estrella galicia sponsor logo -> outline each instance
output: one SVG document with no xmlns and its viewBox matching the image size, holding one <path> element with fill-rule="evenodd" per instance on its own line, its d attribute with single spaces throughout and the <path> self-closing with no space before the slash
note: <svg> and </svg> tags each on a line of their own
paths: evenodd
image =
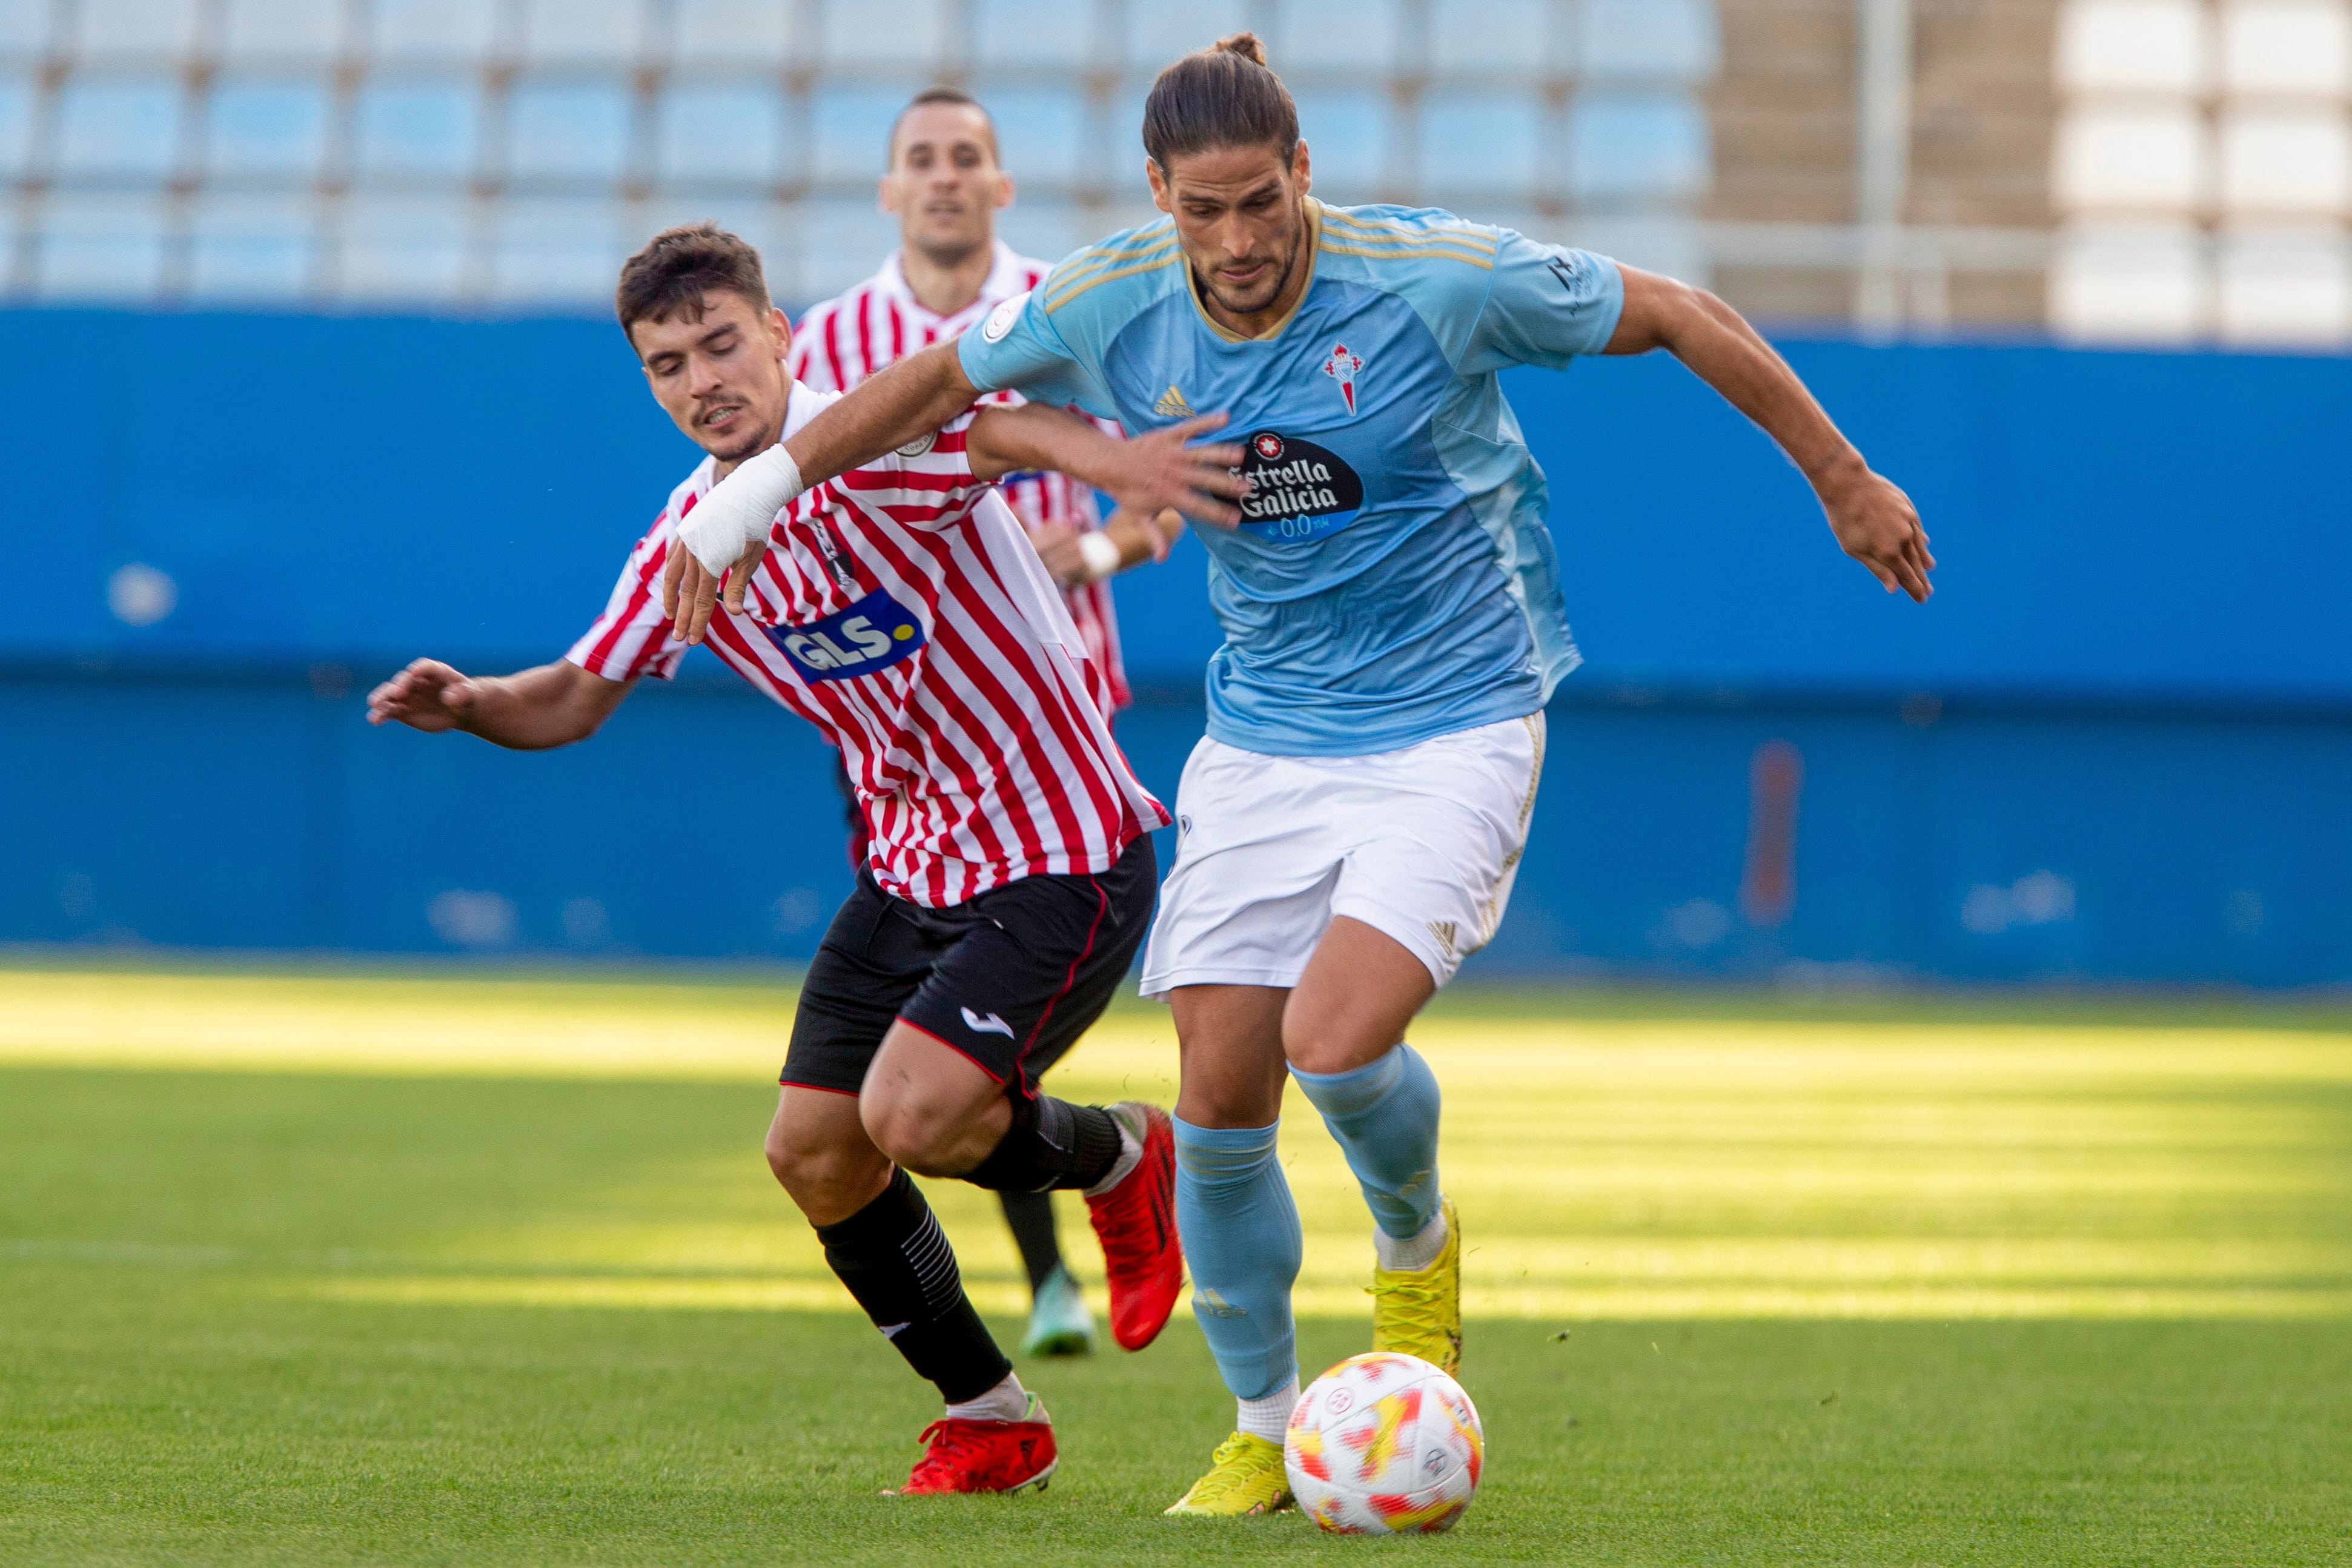
<svg viewBox="0 0 2352 1568">
<path fill-rule="evenodd" d="M 1314 540 L 1343 528 L 1355 519 L 1364 499 L 1362 483 L 1356 472 L 1334 453 L 1316 444 L 1262 430 L 1248 437 L 1242 473 L 1252 481 L 1252 490 L 1237 503 L 1244 515 L 1241 529 L 1265 538 L 1286 542 Z"/>
<path fill-rule="evenodd" d="M 926 640 L 920 622 L 885 590 L 877 590 L 839 612 L 817 621 L 799 625 L 761 628 L 803 678 L 812 683 L 851 679 L 874 674 L 899 663 L 925 645 Z"/>
</svg>

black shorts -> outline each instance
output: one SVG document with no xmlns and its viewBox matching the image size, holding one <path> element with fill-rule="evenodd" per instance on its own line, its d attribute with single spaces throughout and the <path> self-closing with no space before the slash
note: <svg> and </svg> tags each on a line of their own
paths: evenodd
<svg viewBox="0 0 2352 1568">
<path fill-rule="evenodd" d="M 828 929 L 803 982 L 781 1083 L 856 1095 L 887 1031 L 900 1019 L 968 1057 L 1012 1092 L 1031 1094 L 1038 1080 L 1100 1016 L 1126 975 L 1148 932 L 1159 879 L 1151 840 L 1140 835 L 1109 871 L 1092 874 L 1033 874 L 950 909 L 927 909 L 883 893 L 866 870 Z"/>
</svg>

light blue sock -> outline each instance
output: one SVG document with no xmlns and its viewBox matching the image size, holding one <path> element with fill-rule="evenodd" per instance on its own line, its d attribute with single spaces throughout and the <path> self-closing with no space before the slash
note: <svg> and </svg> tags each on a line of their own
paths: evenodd
<svg viewBox="0 0 2352 1568">
<path fill-rule="evenodd" d="M 1299 1219 L 1276 1149 L 1278 1128 L 1211 1129 L 1174 1121 L 1177 1160 L 1175 1195 L 1178 1224 L 1193 1283 L 1194 1313 L 1227 1386 L 1240 1399 L 1258 1399 L 1277 1392 L 1298 1375 L 1290 1294 L 1300 1268 L 1304 1244 Z"/>
<path fill-rule="evenodd" d="M 1441 1194 L 1436 1173 L 1441 1098 L 1438 1083 L 1424 1060 L 1408 1044 L 1401 1042 L 1375 1061 L 1351 1071 L 1326 1074 L 1293 1070 L 1292 1075 L 1339 1143 L 1381 1232 L 1402 1240 L 1419 1235 L 1437 1214 Z"/>
</svg>

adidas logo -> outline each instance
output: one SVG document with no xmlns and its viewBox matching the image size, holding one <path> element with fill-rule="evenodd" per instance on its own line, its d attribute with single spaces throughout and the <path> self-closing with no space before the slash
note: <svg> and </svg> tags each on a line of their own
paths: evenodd
<svg viewBox="0 0 2352 1568">
<path fill-rule="evenodd" d="M 1429 921 L 1426 927 L 1444 946 L 1449 955 L 1454 950 L 1456 942 L 1457 923 L 1451 921 Z"/>
<path fill-rule="evenodd" d="M 1181 419 L 1194 417 L 1195 412 L 1177 387 L 1171 383 L 1152 406 L 1152 412 L 1162 418 Z"/>
</svg>

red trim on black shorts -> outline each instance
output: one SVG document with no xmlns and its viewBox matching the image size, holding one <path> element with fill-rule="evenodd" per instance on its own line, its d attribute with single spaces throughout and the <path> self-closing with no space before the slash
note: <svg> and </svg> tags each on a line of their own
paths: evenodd
<svg viewBox="0 0 2352 1568">
<path fill-rule="evenodd" d="M 899 1014 L 894 1020 L 896 1024 L 906 1028 L 955 1051 L 978 1067 L 994 1082 L 1000 1085 L 1004 1084 L 1004 1078 L 962 1047 L 930 1031 Z"/>
</svg>

